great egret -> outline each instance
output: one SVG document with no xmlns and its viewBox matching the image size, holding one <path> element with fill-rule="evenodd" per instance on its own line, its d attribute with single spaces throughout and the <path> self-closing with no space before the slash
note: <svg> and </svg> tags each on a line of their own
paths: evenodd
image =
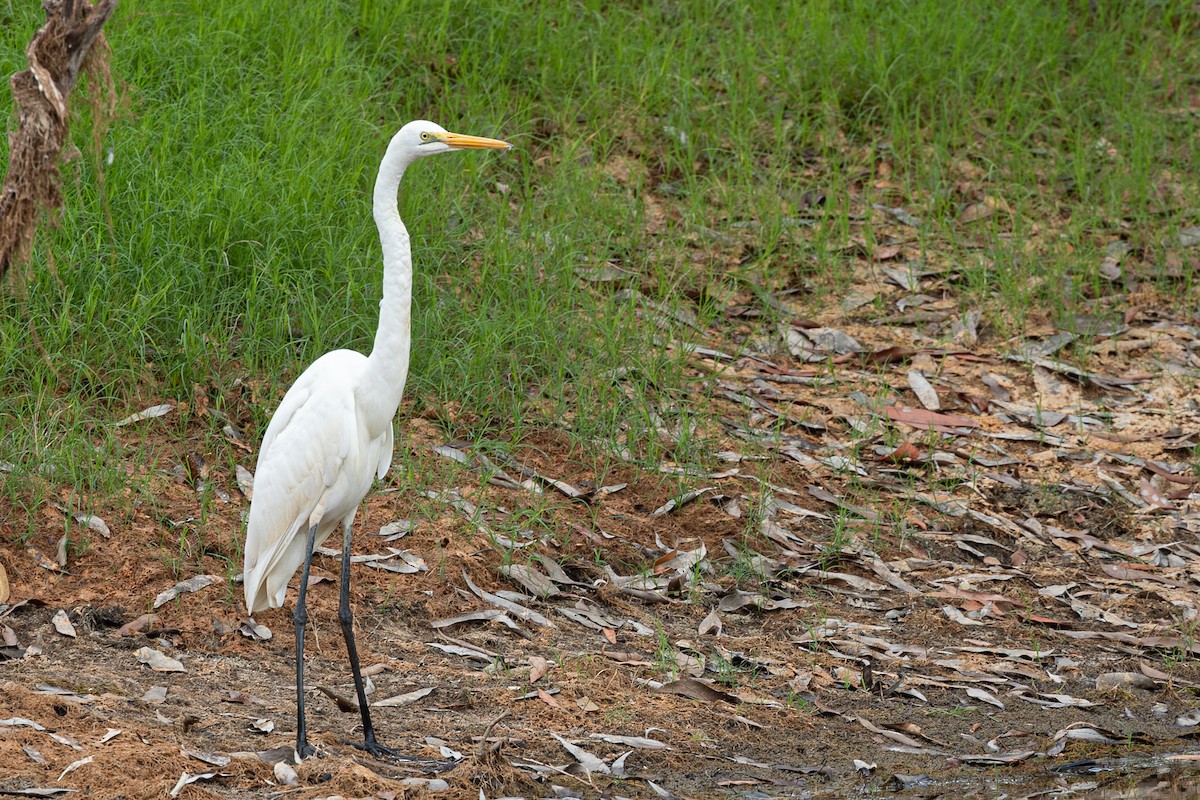
<svg viewBox="0 0 1200 800">
<path fill-rule="evenodd" d="M 373 212 L 383 252 L 383 297 L 374 345 L 369 357 L 351 350 L 337 350 L 321 356 L 293 383 L 270 421 L 259 452 L 244 555 L 244 594 L 249 613 L 283 605 L 288 583 L 298 568 L 303 567 L 294 613 L 297 699 L 297 754 L 303 758 L 314 754 L 306 736 L 303 649 L 307 621 L 306 594 L 313 551 L 341 523 L 343 533 L 338 616 L 345 639 L 363 725 L 363 748 L 374 755 L 400 755 L 376 742 L 355 644 L 349 596 L 349 573 L 352 526 L 358 507 L 376 477 L 382 478 L 390 467 L 393 451 L 393 419 L 402 397 L 410 360 L 412 267 L 409 235 L 397 211 L 397 189 L 406 168 L 421 157 L 464 149 L 510 149 L 508 142 L 452 133 L 429 121 L 408 122 L 394 135 L 381 162 L 373 193 Z"/>
</svg>

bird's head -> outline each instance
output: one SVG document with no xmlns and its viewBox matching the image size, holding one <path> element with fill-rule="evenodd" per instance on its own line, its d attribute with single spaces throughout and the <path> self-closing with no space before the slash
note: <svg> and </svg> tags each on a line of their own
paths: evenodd
<svg viewBox="0 0 1200 800">
<path fill-rule="evenodd" d="M 495 149 L 506 150 L 511 148 L 510 143 L 493 139 L 449 132 L 435 123 L 423 120 L 417 120 L 405 124 L 392 138 L 388 149 L 409 163 L 425 156 L 465 149 Z"/>
</svg>

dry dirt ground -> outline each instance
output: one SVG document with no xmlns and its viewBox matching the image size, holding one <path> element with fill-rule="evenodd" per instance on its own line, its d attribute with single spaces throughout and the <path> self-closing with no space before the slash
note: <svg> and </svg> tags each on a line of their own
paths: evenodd
<svg viewBox="0 0 1200 800">
<path fill-rule="evenodd" d="M 857 254 L 859 279 L 844 305 L 776 327 L 758 325 L 751 294 L 726 297 L 725 329 L 701 331 L 690 357 L 699 397 L 713 415 L 700 432 L 664 403 L 657 434 L 667 451 L 688 434 L 714 444 L 713 468 L 688 474 L 668 459 L 655 471 L 621 461 L 600 476 L 561 426 L 531 433 L 509 462 L 445 439 L 429 419 L 403 422 L 397 478 L 372 494 L 359 517 L 352 584 L 359 640 L 382 741 L 443 766 L 374 761 L 341 741 L 361 734 L 336 613 L 336 558 L 315 558 L 307 670 L 310 731 L 320 755 L 288 769 L 295 729 L 290 605 L 246 623 L 237 577 L 246 500 L 234 464 L 253 469 L 253 446 L 235 438 L 251 397 L 224 398 L 225 420 L 200 386 L 183 437 L 168 423 L 182 408 L 123 426 L 131 450 L 151 455 L 125 465 L 135 489 L 103 501 L 58 489 L 33 510 L 0 507 L 0 560 L 11 586 L 0 613 L 0 794 L 36 789 L 97 797 L 400 797 L 432 792 L 458 797 L 843 797 L 895 792 L 898 797 L 1189 797 L 1200 747 L 1199 539 L 1200 320 L 1169 296 L 1130 279 L 1067 323 L 1033 322 L 1015 339 L 954 299 L 956 274 L 908 251 L 900 224 L 877 210 L 883 246 Z M 106 522 L 77 520 L 63 510 L 83 505 Z M 197 575 L 196 590 L 155 598 Z M 647 325 L 662 311 L 639 295 Z M 229 424 L 224 442 L 207 433 Z M 1186 248 L 1178 263 L 1197 268 Z"/>
</svg>

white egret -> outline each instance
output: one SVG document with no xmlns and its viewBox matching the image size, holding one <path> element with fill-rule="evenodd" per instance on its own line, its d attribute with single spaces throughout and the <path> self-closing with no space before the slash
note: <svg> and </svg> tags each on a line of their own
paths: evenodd
<svg viewBox="0 0 1200 800">
<path fill-rule="evenodd" d="M 378 744 L 368 708 L 354 637 L 349 594 L 349 574 L 352 527 L 357 510 L 376 477 L 382 478 L 390 468 L 393 452 L 393 420 L 402 397 L 410 360 L 412 265 L 409 235 L 397 211 L 397 189 L 406 168 L 421 157 L 464 149 L 509 149 L 510 145 L 500 140 L 451 133 L 429 121 L 410 121 L 391 140 L 380 165 L 373 196 L 373 212 L 383 252 L 383 297 L 374 345 L 369 357 L 350 350 L 337 350 L 321 356 L 293 383 L 270 421 L 258 457 L 244 553 L 244 591 L 249 613 L 283 605 L 288 583 L 298 568 L 303 567 L 294 611 L 297 700 L 297 753 L 304 758 L 315 752 L 306 736 L 303 649 L 307 621 L 306 594 L 313 551 L 340 523 L 343 534 L 338 616 L 346 643 L 363 725 L 363 748 L 374 755 L 398 753 Z"/>
</svg>

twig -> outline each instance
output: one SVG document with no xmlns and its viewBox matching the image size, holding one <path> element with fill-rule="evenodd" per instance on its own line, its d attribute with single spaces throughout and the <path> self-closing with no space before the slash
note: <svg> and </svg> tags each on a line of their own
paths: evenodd
<svg viewBox="0 0 1200 800">
<path fill-rule="evenodd" d="M 480 739 L 479 743 L 476 750 L 476 756 L 481 759 L 484 757 L 488 738 L 494 728 L 498 723 L 507 718 L 511 713 L 506 709 L 497 717 L 488 724 Z"/>
</svg>

